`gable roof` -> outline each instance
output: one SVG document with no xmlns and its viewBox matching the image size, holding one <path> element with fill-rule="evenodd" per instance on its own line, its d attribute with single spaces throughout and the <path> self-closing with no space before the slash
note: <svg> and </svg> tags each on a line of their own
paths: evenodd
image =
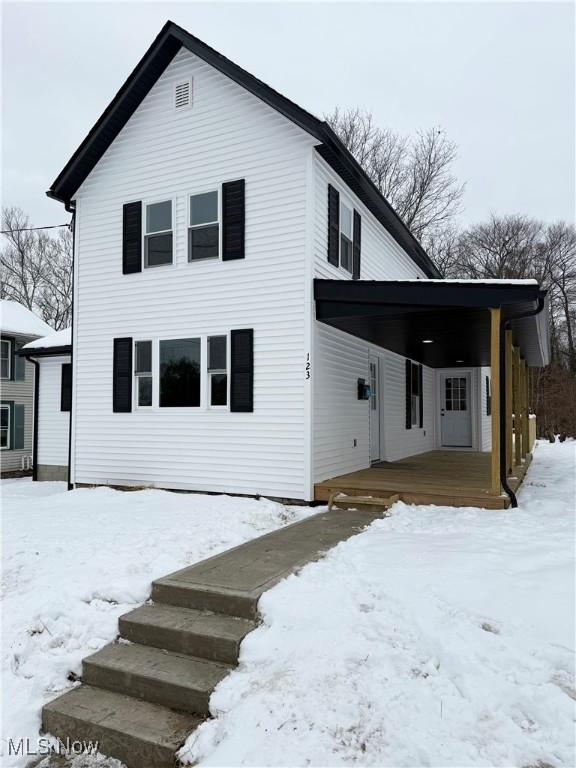
<svg viewBox="0 0 576 768">
<path fill-rule="evenodd" d="M 95 166 L 164 71 L 181 46 L 202 59 L 290 120 L 318 140 L 317 151 L 353 191 L 428 277 L 437 278 L 442 275 L 419 243 L 327 123 L 317 118 L 174 23 L 168 21 L 91 130 L 48 190 L 47 195 L 68 205 L 76 191 Z"/>
<path fill-rule="evenodd" d="M 53 333 L 53 329 L 30 310 L 21 304 L 14 301 L 4 299 L 0 301 L 0 331 L 3 333 L 11 333 L 20 334 L 25 336 L 40 337 Z"/>
</svg>

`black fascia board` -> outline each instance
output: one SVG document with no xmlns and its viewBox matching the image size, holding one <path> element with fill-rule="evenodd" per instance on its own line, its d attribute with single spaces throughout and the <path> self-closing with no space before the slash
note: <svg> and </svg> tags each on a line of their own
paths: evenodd
<svg viewBox="0 0 576 768">
<path fill-rule="evenodd" d="M 71 345 L 59 345 L 61 346 L 32 348 L 28 349 L 22 348 L 15 353 L 20 357 L 30 358 L 70 355 L 72 350 Z"/>
<path fill-rule="evenodd" d="M 203 42 L 172 22 L 168 21 L 46 193 L 50 197 L 69 206 L 76 191 L 95 166 L 164 71 L 181 46 L 185 47 L 247 90 L 318 140 L 318 151 L 342 179 L 358 196 L 428 277 L 438 278 L 442 275 L 405 224 L 377 189 L 360 166 L 326 122 L 320 120 Z"/>
<path fill-rule="evenodd" d="M 541 295 L 546 295 L 537 284 L 481 283 L 451 282 L 445 281 L 431 282 L 426 280 L 404 281 L 361 281 L 314 279 L 314 296 L 317 303 L 350 303 L 360 305 L 372 304 L 423 307 L 456 307 L 495 308 L 525 302 L 537 302 Z"/>
</svg>

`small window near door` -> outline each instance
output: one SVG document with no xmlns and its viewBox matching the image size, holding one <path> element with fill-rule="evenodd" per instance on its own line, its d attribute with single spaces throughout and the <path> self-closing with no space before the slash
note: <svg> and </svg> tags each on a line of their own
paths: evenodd
<svg viewBox="0 0 576 768">
<path fill-rule="evenodd" d="M 467 377 L 447 377 L 445 381 L 445 411 L 467 411 Z"/>
<path fill-rule="evenodd" d="M 377 398 L 377 368 L 376 363 L 372 362 L 370 364 L 370 406 L 371 410 L 376 411 L 378 407 Z"/>
<path fill-rule="evenodd" d="M 208 338 L 208 368 L 209 390 L 209 403 L 211 407 L 227 407 L 228 397 L 227 353 L 227 336 L 212 336 Z"/>
<path fill-rule="evenodd" d="M 10 449 L 10 408 L 7 404 L 0 406 L 0 449 Z"/>
<path fill-rule="evenodd" d="M 421 377 L 420 372 L 421 366 L 412 362 L 411 389 L 411 424 L 414 428 L 420 426 L 420 399 L 422 394 L 420 390 L 420 385 Z"/>
<path fill-rule="evenodd" d="M 153 385 L 152 360 L 152 342 L 148 340 L 135 342 L 134 368 L 134 372 L 136 388 L 136 401 L 137 407 L 152 407 Z"/>
</svg>

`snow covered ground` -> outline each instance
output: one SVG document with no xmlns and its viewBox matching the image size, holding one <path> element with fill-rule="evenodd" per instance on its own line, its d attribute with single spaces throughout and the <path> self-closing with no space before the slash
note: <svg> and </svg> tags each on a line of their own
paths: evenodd
<svg viewBox="0 0 576 768">
<path fill-rule="evenodd" d="M 576 763 L 574 748 L 574 539 L 576 442 L 551 445 L 540 442 L 516 511 L 492 512 L 483 510 L 395 505 L 391 518 L 377 521 L 364 532 L 333 549 L 322 561 L 309 565 L 263 596 L 260 605 L 265 622 L 242 643 L 241 666 L 219 685 L 210 701 L 215 719 L 207 722 L 189 739 L 181 754 L 206 766 L 458 766 L 573 767 Z"/>
<path fill-rule="evenodd" d="M 81 659 L 116 637 L 118 617 L 147 599 L 152 580 L 308 515 L 312 510 L 300 507 L 287 507 L 265 500 L 171 493 L 159 491 L 120 492 L 104 488 L 67 491 L 64 483 L 33 483 L 28 479 L 1 481 L 2 509 L 2 738 L 3 766 L 24 766 L 27 759 L 7 756 L 7 739 L 29 738 L 31 746 L 36 746 L 42 704 L 70 685 L 70 677 L 81 672 Z"/>
</svg>

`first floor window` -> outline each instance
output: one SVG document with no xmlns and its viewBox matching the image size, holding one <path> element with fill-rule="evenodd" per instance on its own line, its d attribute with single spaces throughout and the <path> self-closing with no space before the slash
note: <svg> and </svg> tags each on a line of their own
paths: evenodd
<svg viewBox="0 0 576 768">
<path fill-rule="evenodd" d="M 407 413 L 407 417 L 406 428 L 423 427 L 421 416 L 422 406 L 422 365 L 410 361 L 406 361 Z"/>
<path fill-rule="evenodd" d="M 6 405 L 2 405 L 0 408 L 0 448 L 5 449 L 10 449 L 10 407 Z"/>
<path fill-rule="evenodd" d="M 228 395 L 227 353 L 227 336 L 212 336 L 208 338 L 208 369 L 210 406 L 214 407 L 227 405 Z"/>
<path fill-rule="evenodd" d="M 489 416 L 491 415 L 491 402 L 492 398 L 491 387 L 491 380 L 489 376 L 485 376 L 485 382 L 486 404 L 486 415 Z"/>
<path fill-rule="evenodd" d="M 160 266 L 172 263 L 173 240 L 172 223 L 172 200 L 165 201 L 146 205 L 144 245 L 146 267 Z"/>
<path fill-rule="evenodd" d="M 153 380 L 152 367 L 152 342 L 148 340 L 135 342 L 134 369 L 136 388 L 136 402 L 138 407 L 147 407 L 152 406 Z"/>
<path fill-rule="evenodd" d="M 2 379 L 10 379 L 11 377 L 12 344 L 10 340 L 2 339 L 0 342 L 0 375 Z"/>
<path fill-rule="evenodd" d="M 186 338 L 188 339 L 164 340 L 160 341 L 159 347 L 160 367 L 160 407 L 200 407 L 201 377 L 201 343 L 200 338 Z"/>
<path fill-rule="evenodd" d="M 340 205 L 340 266 L 348 272 L 352 273 L 352 259 L 353 217 L 352 210 L 342 202 Z"/>
<path fill-rule="evenodd" d="M 219 258 L 219 195 L 217 190 L 203 193 L 190 196 L 188 244 L 188 257 L 190 261 Z"/>
</svg>

